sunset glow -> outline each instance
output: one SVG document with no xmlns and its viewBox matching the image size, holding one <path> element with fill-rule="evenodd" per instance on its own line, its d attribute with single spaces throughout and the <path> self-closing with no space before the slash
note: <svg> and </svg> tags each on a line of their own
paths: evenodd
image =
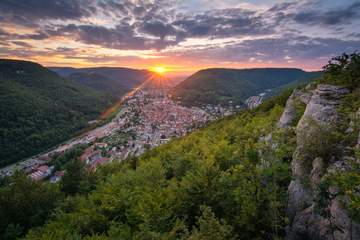
<svg viewBox="0 0 360 240">
<path fill-rule="evenodd" d="M 168 71 L 168 69 L 167 68 L 160 66 L 156 66 L 158 67 L 154 67 L 149 70 L 151 70 L 161 75 Z"/>
<path fill-rule="evenodd" d="M 250 0 L 216 0 L 212 1 L 198 0 L 171 1 L 159 0 L 146 0 L 142 1 L 122 0 L 107 1 L 99 0 L 84 0 L 38 1 L 22 0 L 21 8 L 13 1 L 0 1 L 0 58 L 8 58 L 35 61 L 47 66 L 95 67 L 103 66 L 151 69 L 160 74 L 190 74 L 200 69 L 214 67 L 238 68 L 279 67 L 295 67 L 307 70 L 319 70 L 331 57 L 360 49 L 360 20 L 358 0 L 338 1 L 334 0 L 306 1 L 290 1 Z M 315 13 L 312 9 L 318 9 Z"/>
</svg>

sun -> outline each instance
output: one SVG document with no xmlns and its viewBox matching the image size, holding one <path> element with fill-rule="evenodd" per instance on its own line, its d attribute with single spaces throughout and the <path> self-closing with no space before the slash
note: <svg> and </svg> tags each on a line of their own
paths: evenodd
<svg viewBox="0 0 360 240">
<path fill-rule="evenodd" d="M 160 66 L 156 66 L 158 67 L 153 67 L 152 70 L 153 71 L 159 74 L 163 74 L 168 71 L 168 69 L 164 67 Z"/>
</svg>

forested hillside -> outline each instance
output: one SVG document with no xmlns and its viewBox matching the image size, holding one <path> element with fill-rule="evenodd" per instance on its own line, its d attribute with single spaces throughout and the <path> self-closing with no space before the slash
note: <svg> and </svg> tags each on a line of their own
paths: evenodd
<svg viewBox="0 0 360 240">
<path fill-rule="evenodd" d="M 119 96 L 123 93 L 128 91 L 144 82 L 144 81 L 152 78 L 157 77 L 156 73 L 150 71 L 144 70 L 140 70 L 127 68 L 115 67 L 106 67 L 84 68 L 55 67 L 49 68 L 64 77 L 69 77 L 78 81 L 97 90 L 102 90 L 109 91 L 110 88 L 112 92 L 119 92 L 115 95 Z"/>
<path fill-rule="evenodd" d="M 95 90 L 102 91 L 107 93 L 110 94 L 116 98 L 119 98 L 125 94 L 129 91 L 130 91 L 130 88 L 122 85 L 121 82 L 120 82 L 116 80 L 110 79 L 102 75 L 95 73 L 90 73 L 76 72 L 71 74 L 66 78 L 73 80 L 78 83 L 89 87 Z"/>
<path fill-rule="evenodd" d="M 320 76 L 320 72 L 306 72 L 300 69 L 284 68 L 270 68 L 248 69 L 228 69 L 214 68 L 202 70 L 194 74 L 176 86 L 172 94 L 174 98 L 189 106 L 195 105 L 212 104 L 222 104 L 227 105 L 229 101 L 239 104 L 243 103 L 248 97 L 259 94 L 268 89 L 284 89 L 291 86 L 296 86 L 307 83 L 314 78 Z"/>
<path fill-rule="evenodd" d="M 38 64 L 31 62 L 11 60 L 0 60 L 0 116 L 1 114 L 0 123 L 0 166 L 3 166 L 40 152 L 49 148 L 71 137 L 77 132 L 87 126 L 87 122 L 94 119 L 112 103 L 113 99 L 99 92 L 61 77 L 54 72 Z"/>
</svg>

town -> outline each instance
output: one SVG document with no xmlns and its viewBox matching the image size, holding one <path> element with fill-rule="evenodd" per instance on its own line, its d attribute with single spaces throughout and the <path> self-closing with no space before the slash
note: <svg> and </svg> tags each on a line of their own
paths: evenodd
<svg viewBox="0 0 360 240">
<path fill-rule="evenodd" d="M 173 138 L 180 137 L 205 124 L 209 121 L 216 119 L 220 113 L 230 114 L 219 107 L 203 109 L 194 107 L 190 108 L 179 105 L 167 96 L 167 91 L 163 89 L 142 89 L 138 88 L 125 96 L 122 100 L 122 104 L 116 116 L 108 123 L 90 131 L 86 134 L 61 145 L 50 151 L 35 157 L 7 167 L 0 170 L 0 175 L 10 175 L 17 170 L 22 170 L 35 180 L 50 179 L 51 182 L 57 182 L 65 172 L 61 171 L 54 171 L 54 166 L 51 165 L 52 158 L 78 146 L 87 146 L 80 158 L 92 171 L 96 170 L 97 166 L 114 161 L 122 161 L 131 155 L 138 156 L 146 150 L 158 146 L 167 142 Z"/>
<path fill-rule="evenodd" d="M 222 117 L 231 115 L 243 108 L 239 106 L 233 107 L 231 101 L 228 107 L 217 105 L 208 105 L 200 107 L 186 107 L 176 102 L 168 95 L 169 89 L 161 88 L 149 88 L 140 86 L 127 94 L 121 100 L 121 104 L 116 115 L 111 121 L 61 145 L 47 152 L 18 163 L 8 166 L 0 170 L 0 175 L 11 175 L 17 170 L 23 171 L 35 180 L 49 179 L 52 182 L 58 182 L 64 174 L 64 170 L 56 171 L 52 163 L 52 159 L 56 156 L 60 155 L 78 146 L 87 146 L 80 158 L 88 167 L 90 171 L 95 171 L 98 166 L 114 161 L 121 161 L 131 156 L 137 156 L 150 149 L 165 143 L 174 138 L 180 137 L 185 135 L 193 130 L 203 126 L 208 122 Z M 264 93 L 257 96 L 253 96 L 247 99 L 245 103 L 247 108 L 254 108 L 262 102 Z"/>
</svg>

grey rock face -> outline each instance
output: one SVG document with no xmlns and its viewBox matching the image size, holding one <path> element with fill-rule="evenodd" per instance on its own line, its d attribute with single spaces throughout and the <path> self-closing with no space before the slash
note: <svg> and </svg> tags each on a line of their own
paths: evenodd
<svg viewBox="0 0 360 240">
<path fill-rule="evenodd" d="M 314 210 L 313 205 L 309 207 L 304 209 L 301 215 L 296 215 L 293 224 L 289 233 L 287 237 L 288 239 L 297 240 L 305 240 L 329 239 L 333 240 L 332 235 L 328 230 L 327 227 L 330 221 L 316 214 L 314 214 Z"/>
<path fill-rule="evenodd" d="M 302 101 L 307 103 L 306 109 L 297 126 L 297 147 L 294 153 L 292 163 L 292 170 L 294 179 L 290 184 L 288 190 L 289 195 L 287 213 L 290 222 L 287 228 L 287 239 L 292 240 L 318 239 L 329 240 L 334 240 L 360 239 L 360 235 L 357 232 L 360 228 L 350 220 L 345 209 L 342 208 L 339 198 L 332 199 L 328 207 L 332 216 L 331 220 L 320 215 L 315 209 L 314 197 L 317 189 L 322 177 L 329 169 L 333 168 L 336 161 L 331 157 L 324 159 L 320 156 L 315 156 L 308 154 L 306 146 L 315 137 L 316 129 L 320 126 L 330 126 L 330 124 L 336 125 L 340 120 L 340 116 L 337 111 L 337 108 L 344 95 L 348 93 L 347 88 L 329 85 L 318 85 L 309 99 L 309 95 L 297 95 L 298 100 L 302 96 Z M 293 112 L 290 105 L 292 100 L 291 97 L 287 103 L 288 110 L 285 109 L 281 120 L 278 125 L 280 127 L 285 127 L 290 120 Z M 315 149 L 322 146 L 311 146 Z M 310 118 L 312 122 L 308 121 Z"/>
<path fill-rule="evenodd" d="M 303 116 L 299 123 L 298 128 L 299 129 L 303 128 L 303 123 L 306 119 L 306 118 L 310 117 L 316 121 L 321 124 L 334 122 L 338 121 L 338 114 L 336 108 L 339 104 L 342 97 L 349 92 L 347 88 L 343 87 L 328 85 L 319 85 L 312 96 L 307 106 Z"/>
<path fill-rule="evenodd" d="M 330 212 L 333 217 L 333 224 L 339 228 L 341 229 L 345 229 L 346 230 L 342 232 L 340 231 L 335 231 L 334 234 L 334 239 L 345 240 L 360 239 L 360 224 L 358 224 L 352 221 L 349 217 L 347 212 L 343 209 L 342 205 L 342 201 L 341 197 L 336 197 L 331 203 L 330 208 Z"/>
<path fill-rule="evenodd" d="M 286 105 L 283 113 L 277 125 L 278 128 L 287 128 L 291 126 L 294 122 L 295 118 L 296 118 L 298 113 L 296 107 L 296 101 L 302 102 L 302 103 L 306 104 L 310 101 L 312 94 L 311 92 L 306 92 L 298 90 L 294 90 L 294 91 L 289 98 L 286 103 Z"/>
<path fill-rule="evenodd" d="M 277 125 L 278 128 L 286 128 L 290 126 L 293 122 L 296 115 L 296 110 L 294 104 L 294 102 L 296 98 L 296 89 L 291 95 L 287 101 L 286 104 L 284 111 Z"/>
<path fill-rule="evenodd" d="M 323 158 L 318 157 L 316 158 L 315 158 L 312 164 L 313 167 L 310 174 L 310 178 L 312 185 L 313 189 L 315 189 L 318 184 L 319 184 L 321 180 L 321 176 L 323 176 L 325 172 L 325 168 L 324 163 L 322 159 Z"/>
<path fill-rule="evenodd" d="M 302 184 L 300 179 L 294 179 L 296 180 L 292 180 L 288 188 L 288 209 L 287 214 L 290 221 L 290 222 L 294 222 L 294 218 L 296 217 L 297 213 L 304 209 L 312 205 L 312 192 Z"/>
<path fill-rule="evenodd" d="M 313 94 L 311 91 L 302 91 L 300 95 L 299 96 L 300 101 L 304 103 L 304 104 L 308 104 L 310 101 Z"/>
</svg>

